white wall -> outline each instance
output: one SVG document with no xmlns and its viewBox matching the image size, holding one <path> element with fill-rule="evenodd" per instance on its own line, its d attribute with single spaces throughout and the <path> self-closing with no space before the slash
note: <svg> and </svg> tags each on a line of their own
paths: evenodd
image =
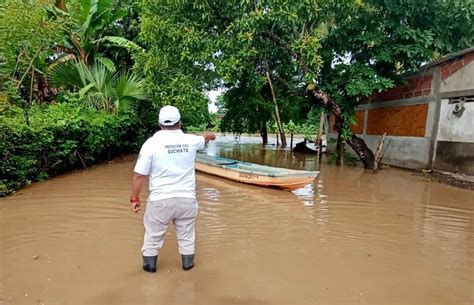
<svg viewBox="0 0 474 305">
<path fill-rule="evenodd" d="M 474 102 L 464 103 L 465 109 L 461 117 L 459 118 L 453 115 L 452 112 L 454 108 L 454 104 L 448 104 L 448 99 L 443 99 L 441 104 L 440 119 L 439 126 L 438 141 L 465 142 L 474 143 Z"/>
<path fill-rule="evenodd" d="M 382 158 L 383 163 L 406 168 L 419 169 L 429 167 L 431 161 L 429 157 L 430 142 L 430 138 L 424 137 L 412 137 L 390 136 L 386 136 L 384 143 L 384 154 Z M 381 136 L 375 135 L 362 135 L 358 134 L 359 137 L 363 138 L 369 148 L 370 148 L 374 153 L 381 139 Z M 328 144 L 327 149 L 328 152 L 334 153 L 336 148 L 334 144 Z M 346 144 L 346 151 L 356 156 L 352 149 Z M 337 139 L 337 134 L 333 133 L 330 133 L 328 138 Z"/>
</svg>

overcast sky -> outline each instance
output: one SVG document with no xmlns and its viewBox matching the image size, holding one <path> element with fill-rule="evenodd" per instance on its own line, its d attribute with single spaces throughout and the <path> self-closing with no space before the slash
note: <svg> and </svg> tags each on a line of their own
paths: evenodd
<svg viewBox="0 0 474 305">
<path fill-rule="evenodd" d="M 222 95 L 223 90 L 219 89 L 219 90 L 208 91 L 207 93 L 211 102 L 208 106 L 209 112 L 213 113 L 217 112 L 217 106 L 216 108 L 215 102 L 217 98 L 221 93 Z"/>
</svg>

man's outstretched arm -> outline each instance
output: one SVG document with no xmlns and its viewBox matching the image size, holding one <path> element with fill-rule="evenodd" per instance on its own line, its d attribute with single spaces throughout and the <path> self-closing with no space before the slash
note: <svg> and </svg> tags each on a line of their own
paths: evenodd
<svg viewBox="0 0 474 305">
<path fill-rule="evenodd" d="M 201 135 L 203 136 L 205 140 L 205 144 L 208 144 L 209 141 L 217 139 L 216 138 L 216 137 L 214 133 L 208 132 L 206 132 Z"/>
</svg>

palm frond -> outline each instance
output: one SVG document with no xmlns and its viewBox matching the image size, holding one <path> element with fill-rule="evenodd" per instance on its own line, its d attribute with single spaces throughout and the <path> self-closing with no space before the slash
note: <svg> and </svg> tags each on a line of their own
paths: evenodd
<svg viewBox="0 0 474 305">
<path fill-rule="evenodd" d="M 85 106 L 107 111 L 136 110 L 138 106 L 138 101 L 146 99 L 144 88 L 144 80 L 132 73 L 115 73 L 106 65 L 108 62 L 106 57 L 101 57 L 101 59 L 97 58 L 95 62 L 92 66 L 88 66 L 81 61 L 77 62 L 68 61 L 68 62 L 59 64 L 50 70 L 50 78 L 52 83 L 59 86 L 68 85 L 73 85 L 79 89 L 78 93 Z"/>
<path fill-rule="evenodd" d="M 117 110 L 124 109 L 124 110 L 131 109 L 136 109 L 138 105 L 138 100 L 144 100 L 147 98 L 144 91 L 144 80 L 139 78 L 137 75 L 128 73 L 123 73 L 118 76 L 117 83 L 115 87 L 115 92 L 116 96 L 115 103 L 117 107 Z"/>
<path fill-rule="evenodd" d="M 115 46 L 125 48 L 130 51 L 136 51 L 143 52 L 144 50 L 143 48 L 131 41 L 123 37 L 113 36 L 105 36 L 105 37 L 93 41 L 93 43 L 109 42 L 110 43 Z"/>
<path fill-rule="evenodd" d="M 86 84 L 81 80 L 80 76 L 77 63 L 71 61 L 67 61 L 69 62 L 59 64 L 50 68 L 48 73 L 48 77 L 51 83 L 55 86 L 59 87 L 72 85 L 79 88 L 81 88 Z"/>
<path fill-rule="evenodd" d="M 81 99 L 85 98 L 87 93 L 94 87 L 95 87 L 95 83 L 91 83 L 79 90 L 79 96 Z"/>
<path fill-rule="evenodd" d="M 99 6 L 99 0 L 83 0 L 81 4 L 82 8 L 84 9 L 82 19 L 83 17 L 83 21 L 79 30 L 77 33 L 79 37 L 84 37 L 84 35 L 87 31 L 95 14 L 98 12 Z"/>
<path fill-rule="evenodd" d="M 113 89 L 111 89 L 115 86 L 116 80 L 115 74 L 114 74 L 106 68 L 106 66 L 99 62 L 96 62 L 95 65 L 90 68 L 91 76 L 91 81 L 96 82 L 98 90 L 104 94 L 104 96 L 109 97 L 111 96 Z"/>
<path fill-rule="evenodd" d="M 95 56 L 95 60 L 99 62 L 105 66 L 110 72 L 115 72 L 116 70 L 116 68 L 114 62 L 109 58 L 102 56 Z"/>
</svg>

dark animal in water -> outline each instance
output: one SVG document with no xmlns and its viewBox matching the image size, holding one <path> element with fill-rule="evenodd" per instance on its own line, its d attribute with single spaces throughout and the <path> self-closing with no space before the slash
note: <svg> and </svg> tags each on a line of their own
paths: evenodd
<svg viewBox="0 0 474 305">
<path fill-rule="evenodd" d="M 304 141 L 297 143 L 293 149 L 293 152 L 308 154 L 316 154 L 317 152 L 318 151 L 308 148 L 306 145 L 307 140 L 305 139 Z"/>
</svg>

